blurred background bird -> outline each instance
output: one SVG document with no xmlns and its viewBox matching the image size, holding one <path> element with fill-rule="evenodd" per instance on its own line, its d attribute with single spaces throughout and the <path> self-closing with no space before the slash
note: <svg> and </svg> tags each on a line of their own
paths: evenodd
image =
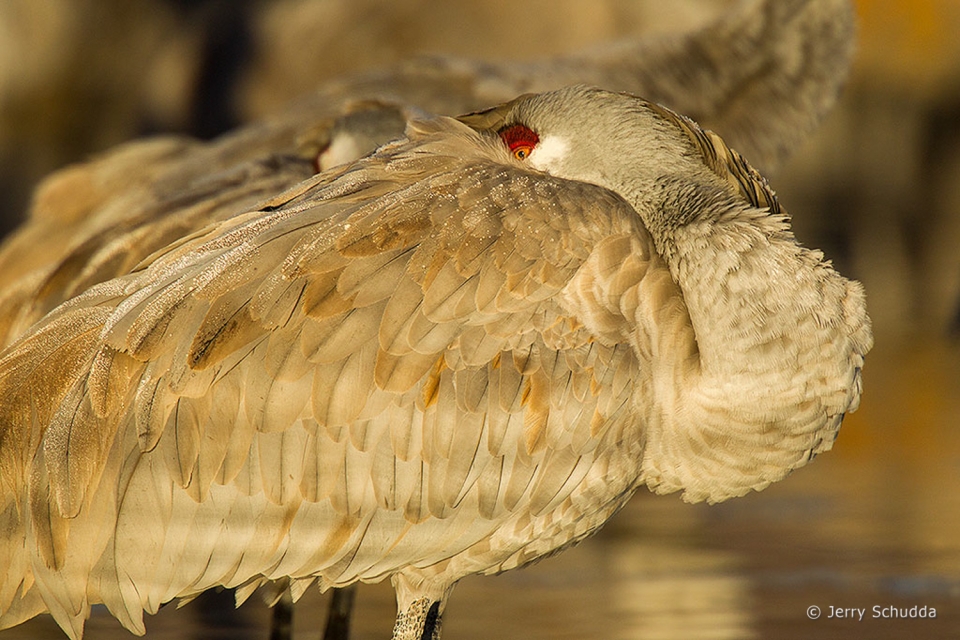
<svg viewBox="0 0 960 640">
<path fill-rule="evenodd" d="M 350 74 L 331 80 L 278 113 L 207 144 L 176 138 L 163 138 L 118 149 L 106 157 L 59 172 L 47 179 L 36 193 L 29 221 L 6 245 L 0 260 L 4 288 L 0 298 L 0 335 L 5 343 L 61 301 L 99 280 L 118 275 L 177 236 L 243 210 L 255 200 L 305 179 L 311 158 L 317 170 L 357 158 L 402 135 L 406 119 L 419 111 L 455 115 L 502 102 L 528 91 L 540 91 L 581 82 L 634 93 L 664 103 L 718 131 L 763 170 L 774 170 L 833 105 L 846 75 L 852 49 L 852 14 L 846 0 L 820 0 L 794 3 L 744 2 L 692 32 L 680 35 L 636 37 L 534 62 L 490 62 L 444 57 L 416 58 L 377 70 Z"/>
</svg>

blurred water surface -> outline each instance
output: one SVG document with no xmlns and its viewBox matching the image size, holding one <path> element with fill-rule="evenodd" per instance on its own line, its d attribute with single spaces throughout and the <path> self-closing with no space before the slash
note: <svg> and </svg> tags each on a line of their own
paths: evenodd
<svg viewBox="0 0 960 640">
<path fill-rule="evenodd" d="M 944 639 L 960 637 L 960 366 L 960 344 L 927 340 L 914 345 L 878 346 L 865 365 L 865 392 L 861 410 L 847 418 L 833 451 L 767 490 L 719 505 L 688 505 L 673 496 L 654 496 L 642 490 L 597 536 L 570 550 L 525 569 L 498 576 L 466 578 L 454 592 L 444 620 L 444 640 L 468 640 L 484 638 L 662 640 L 704 640 L 846 638 L 894 639 L 913 638 Z M 171 605 L 146 621 L 150 640 L 212 639 L 267 640 L 270 611 L 255 597 L 235 612 L 227 594 L 213 594 L 180 608 Z M 384 584 L 361 586 L 354 621 L 355 640 L 389 638 L 395 611 L 391 587 Z M 311 589 L 298 603 L 295 616 L 295 639 L 319 640 L 328 598 Z M 63 638 L 48 616 L 0 633 L 0 640 Z M 87 640 L 111 640 L 132 638 L 104 610 L 98 609 L 87 625 Z M 936 618 L 888 618 L 875 615 L 895 613 L 936 609 Z M 836 618 L 836 609 L 864 610 L 862 618 Z M 819 606 L 821 618 L 810 620 L 807 608 Z"/>
</svg>

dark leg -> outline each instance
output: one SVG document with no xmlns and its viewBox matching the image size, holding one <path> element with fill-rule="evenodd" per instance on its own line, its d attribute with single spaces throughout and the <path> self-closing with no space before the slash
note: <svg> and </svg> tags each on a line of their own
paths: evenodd
<svg viewBox="0 0 960 640">
<path fill-rule="evenodd" d="M 353 584 L 343 588 L 333 588 L 331 602 L 324 634 L 322 640 L 348 640 L 351 613 L 356 594 L 357 586 Z"/>
<path fill-rule="evenodd" d="M 420 640 L 438 640 L 440 632 L 440 601 L 433 603 L 429 609 L 425 620 L 423 632 Z"/>
<path fill-rule="evenodd" d="M 285 590 L 280 598 L 273 607 L 271 622 L 270 636 L 270 640 L 292 640 L 292 628 L 293 606 L 292 598 L 289 590 Z"/>
</svg>

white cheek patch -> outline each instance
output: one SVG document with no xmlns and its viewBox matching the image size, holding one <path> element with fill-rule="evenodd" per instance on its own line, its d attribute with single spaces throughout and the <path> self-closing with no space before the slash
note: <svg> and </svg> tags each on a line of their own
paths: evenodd
<svg viewBox="0 0 960 640">
<path fill-rule="evenodd" d="M 319 155 L 318 164 L 321 171 L 325 170 L 329 168 L 357 160 L 361 156 L 360 147 L 358 143 L 352 135 L 345 133 L 339 133 L 334 135 L 332 142 L 326 150 Z"/>
<path fill-rule="evenodd" d="M 541 138 L 530 154 L 527 161 L 530 165 L 539 170 L 549 173 L 553 173 L 558 170 L 563 162 L 567 157 L 570 145 L 567 140 L 561 137 L 553 135 L 549 135 Z"/>
</svg>

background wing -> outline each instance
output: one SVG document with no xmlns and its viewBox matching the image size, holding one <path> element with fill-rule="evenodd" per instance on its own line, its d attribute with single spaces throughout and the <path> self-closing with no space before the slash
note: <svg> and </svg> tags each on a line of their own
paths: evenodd
<svg viewBox="0 0 960 640">
<path fill-rule="evenodd" d="M 96 283 L 127 273 L 153 253 L 215 221 L 239 214 L 309 177 L 314 171 L 310 159 L 295 155 L 281 135 L 264 126 L 242 135 L 232 135 L 210 145 L 169 136 L 126 145 L 87 163 L 72 166 L 51 176 L 38 190 L 28 223 L 5 241 L 0 257 L 0 272 L 3 286 L 0 295 L 0 345 L 9 344 L 51 309 Z"/>
</svg>

